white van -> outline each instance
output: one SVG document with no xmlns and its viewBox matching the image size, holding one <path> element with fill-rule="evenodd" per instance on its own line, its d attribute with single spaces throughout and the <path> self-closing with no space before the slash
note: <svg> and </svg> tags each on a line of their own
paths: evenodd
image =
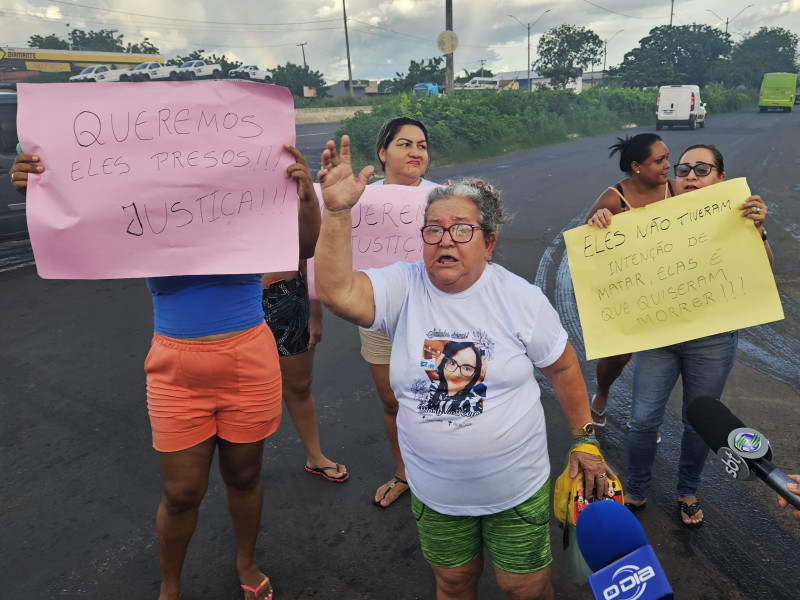
<svg viewBox="0 0 800 600">
<path fill-rule="evenodd" d="M 699 87 L 695 85 L 669 85 L 671 86 L 660 86 L 656 112 L 656 129 L 660 130 L 665 126 L 671 128 L 676 125 L 687 126 L 692 129 L 698 126 L 705 127 L 706 121 L 706 105 L 701 101 Z"/>
<path fill-rule="evenodd" d="M 499 85 L 499 81 L 486 77 L 473 77 L 470 81 L 465 84 L 463 88 L 465 90 L 482 90 L 486 89 L 497 90 Z"/>
</svg>

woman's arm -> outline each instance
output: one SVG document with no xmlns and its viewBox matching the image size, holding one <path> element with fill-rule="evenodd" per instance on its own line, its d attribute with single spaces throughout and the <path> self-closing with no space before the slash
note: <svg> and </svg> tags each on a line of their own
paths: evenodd
<svg viewBox="0 0 800 600">
<path fill-rule="evenodd" d="M 742 212 L 742 216 L 752 220 L 760 235 L 764 238 L 765 236 L 763 226 L 768 210 L 766 203 L 760 196 L 755 195 L 747 198 L 745 202 L 739 206 Z M 768 241 L 764 239 L 764 246 L 770 265 L 773 266 L 773 255 Z"/>
<path fill-rule="evenodd" d="M 613 215 L 618 214 L 622 211 L 620 196 L 612 189 L 608 189 L 603 192 L 589 209 L 588 216 L 586 224 L 603 228 L 609 227 L 611 223 Z"/>
<path fill-rule="evenodd" d="M 313 186 L 312 174 L 304 157 L 297 149 L 288 144 L 284 144 L 285 149 L 293 155 L 296 161 L 287 168 L 287 176 L 295 180 L 297 184 L 297 190 L 299 201 L 298 213 L 299 225 L 299 241 L 300 259 L 313 258 L 319 233 L 321 219 L 318 199 Z"/>
<path fill-rule="evenodd" d="M 553 364 L 539 369 L 552 385 L 566 418 L 570 428 L 576 430 L 592 422 L 587 391 L 576 353 L 568 342 L 562 354 Z M 573 452 L 573 460 L 570 464 L 569 477 L 576 477 L 578 465 L 584 472 L 584 476 L 589 488 L 594 481 L 597 497 L 605 496 L 608 492 L 607 479 L 605 475 L 608 469 L 601 457 L 580 452 Z"/>
<path fill-rule="evenodd" d="M 322 189 L 324 206 L 322 214 L 322 221 L 315 259 L 315 285 L 318 297 L 331 311 L 344 319 L 362 326 L 371 326 L 375 316 L 374 299 L 372 285 L 368 277 L 363 272 L 354 272 L 352 268 L 352 248 L 351 235 L 352 219 L 350 211 L 362 194 L 368 180 L 374 169 L 370 166 L 363 168 L 356 179 L 351 168 L 349 136 L 344 135 L 341 141 L 341 161 L 337 154 L 334 141 L 328 141 L 322 156 L 322 167 L 317 176 Z"/>
</svg>

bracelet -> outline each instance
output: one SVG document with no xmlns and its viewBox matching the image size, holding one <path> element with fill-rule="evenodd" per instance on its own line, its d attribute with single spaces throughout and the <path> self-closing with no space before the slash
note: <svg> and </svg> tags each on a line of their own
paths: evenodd
<svg viewBox="0 0 800 600">
<path fill-rule="evenodd" d="M 600 448 L 600 445 L 595 436 L 585 436 L 574 439 L 572 446 L 570 447 L 570 451 L 582 443 L 586 443 L 594 445 L 598 448 Z"/>
</svg>

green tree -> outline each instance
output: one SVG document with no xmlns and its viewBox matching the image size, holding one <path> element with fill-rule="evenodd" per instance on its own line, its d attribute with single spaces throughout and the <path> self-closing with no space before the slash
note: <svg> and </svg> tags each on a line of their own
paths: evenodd
<svg viewBox="0 0 800 600">
<path fill-rule="evenodd" d="M 758 88 L 765 72 L 797 72 L 799 67 L 798 62 L 798 44 L 800 44 L 800 36 L 782 28 L 777 27 L 773 28 L 762 27 L 755 34 L 747 34 L 734 48 L 728 59 L 717 65 L 713 72 L 716 80 L 726 85 L 733 86 L 743 85 L 752 88 Z"/>
<path fill-rule="evenodd" d="M 568 83 L 576 78 L 576 67 L 586 68 L 595 63 L 600 62 L 603 54 L 603 42 L 597 34 L 588 28 L 563 24 L 559 27 L 552 29 L 541 36 L 537 48 L 538 58 L 533 65 L 541 76 L 550 78 L 550 86 L 557 89 L 566 87 Z"/>
<path fill-rule="evenodd" d="M 272 69 L 273 75 L 273 80 L 275 84 L 288 87 L 295 96 L 303 97 L 303 87 L 310 87 L 316 90 L 317 98 L 322 98 L 327 96 L 327 87 L 322 73 L 315 71 L 311 71 L 307 65 L 301 66 L 288 62 L 283 66 L 279 65 Z"/>
<path fill-rule="evenodd" d="M 464 75 L 462 76 L 456 77 L 454 81 L 460 83 L 465 83 L 469 81 L 475 77 L 493 77 L 494 73 L 490 69 L 485 68 L 481 69 L 478 69 L 470 73 L 467 69 L 464 69 Z"/>
<path fill-rule="evenodd" d="M 98 31 L 91 30 L 87 32 L 82 30 L 74 29 L 69 34 L 70 39 L 73 50 L 87 50 L 107 52 L 125 52 L 125 47 L 123 44 L 123 34 L 117 34 L 119 30 L 111 29 L 102 29 Z"/>
<path fill-rule="evenodd" d="M 396 73 L 397 77 L 392 81 L 393 93 L 411 91 L 416 83 L 435 83 L 441 87 L 445 85 L 446 77 L 446 70 L 442 65 L 444 58 L 440 56 L 428 59 L 426 64 L 424 59 L 419 62 L 411 60 L 408 72 L 408 74 Z"/>
<path fill-rule="evenodd" d="M 58 38 L 54 33 L 45 37 L 37 35 L 32 36 L 29 38 L 28 45 L 30 48 L 49 49 L 68 49 L 69 45 L 68 41 Z"/>
<path fill-rule="evenodd" d="M 707 25 L 692 24 L 680 26 L 662 26 L 652 29 L 649 34 L 639 42 L 639 46 L 626 54 L 622 63 L 618 68 L 609 70 L 610 75 L 624 85 L 632 87 L 640 87 L 673 84 L 691 84 L 704 86 L 711 82 L 715 71 L 720 63 L 730 54 L 732 47 L 729 35 Z"/>
<path fill-rule="evenodd" d="M 155 55 L 160 54 L 159 48 L 155 46 L 150 42 L 149 38 L 145 37 L 142 42 L 135 44 L 128 43 L 125 52 L 128 53 L 153 54 Z"/>
<path fill-rule="evenodd" d="M 227 73 L 229 70 L 234 69 L 242 65 L 242 62 L 227 59 L 225 55 L 219 56 L 212 54 L 204 57 L 205 49 L 192 51 L 188 56 L 178 56 L 167 61 L 165 64 L 179 66 L 189 61 L 198 60 L 202 60 L 209 64 L 220 64 L 222 68 L 223 73 Z"/>
</svg>

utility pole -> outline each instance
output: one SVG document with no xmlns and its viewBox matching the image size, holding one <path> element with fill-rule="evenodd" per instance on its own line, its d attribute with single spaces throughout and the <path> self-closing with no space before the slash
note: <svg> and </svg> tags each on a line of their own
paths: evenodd
<svg viewBox="0 0 800 600">
<path fill-rule="evenodd" d="M 670 22 L 670 27 L 672 27 L 673 23 L 674 4 L 674 0 L 671 0 Z"/>
<path fill-rule="evenodd" d="M 451 52 L 445 55 L 446 63 L 446 82 L 445 89 L 447 94 L 449 95 L 453 93 L 454 81 L 454 68 L 453 53 Z M 452 0 L 446 0 L 446 25 L 445 29 L 449 31 L 453 31 Z"/>
<path fill-rule="evenodd" d="M 605 75 L 606 67 L 607 45 L 609 41 L 610 41 L 620 33 L 625 30 L 619 30 L 613 35 L 609 38 L 607 38 L 604 42 L 603 66 L 603 72 Z"/>
<path fill-rule="evenodd" d="M 528 38 L 527 47 L 527 65 L 528 72 L 527 87 L 529 92 L 532 91 L 531 72 L 530 42 L 530 35 L 531 29 L 546 13 L 550 12 L 550 9 L 546 10 L 532 23 L 525 24 L 513 15 L 510 14 L 506 15 L 514 19 L 527 29 Z"/>
<path fill-rule="evenodd" d="M 67 33 L 68 49 L 72 51 L 72 40 L 69 29 L 70 25 L 69 23 L 66 23 Z"/>
<path fill-rule="evenodd" d="M 351 97 L 354 97 L 351 64 L 347 23 L 345 0 L 342 0 L 343 8 L 344 22 L 344 26 L 346 46 L 347 55 L 348 77 L 348 83 L 349 93 Z"/>
<path fill-rule="evenodd" d="M 306 60 L 304 50 L 304 46 L 308 43 L 306 42 L 302 43 L 295 44 L 301 47 L 303 57 L 303 61 L 304 67 L 308 68 L 307 67 Z"/>
<path fill-rule="evenodd" d="M 480 76 L 483 77 L 483 67 L 485 62 L 487 62 L 487 60 L 485 59 L 480 59 L 477 61 L 481 63 Z"/>
<path fill-rule="evenodd" d="M 743 12 L 748 8 L 752 7 L 754 5 L 752 4 L 746 6 L 737 13 L 733 18 L 729 19 L 724 19 L 718 15 L 713 11 L 709 9 L 705 9 L 710 12 L 719 19 L 725 22 L 725 34 L 728 35 L 728 28 L 729 24 Z"/>
</svg>

